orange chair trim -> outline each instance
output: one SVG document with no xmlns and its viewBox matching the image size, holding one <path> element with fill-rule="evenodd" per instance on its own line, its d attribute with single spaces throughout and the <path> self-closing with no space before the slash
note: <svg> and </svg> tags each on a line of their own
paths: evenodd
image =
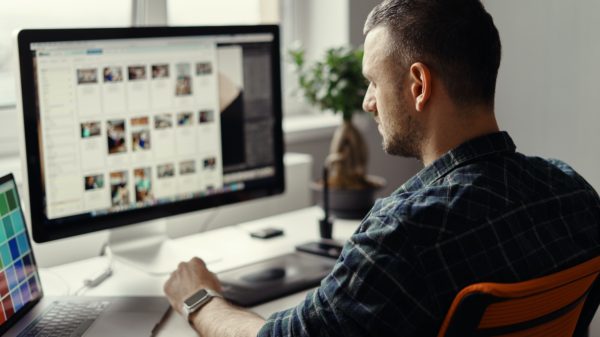
<svg viewBox="0 0 600 337">
<path fill-rule="evenodd" d="M 529 296 L 535 293 L 544 292 L 584 277 L 600 272 L 600 256 L 593 259 L 565 270 L 552 274 L 538 278 L 522 282 L 505 284 L 501 283 L 489 283 L 485 282 L 472 285 L 465 288 L 458 294 L 465 293 L 479 292 L 493 295 L 498 297 L 509 298 L 515 298 Z"/>
<path fill-rule="evenodd" d="M 466 296 L 473 293 L 480 293 L 492 295 L 501 298 L 514 299 L 534 295 L 540 293 L 546 292 L 583 278 L 589 277 L 593 280 L 600 271 L 600 256 L 592 259 L 570 268 L 549 275 L 526 281 L 508 284 L 485 282 L 474 284 L 466 287 L 459 292 L 452 303 L 444 320 L 439 332 L 438 337 L 444 336 L 455 313 L 459 305 Z"/>
<path fill-rule="evenodd" d="M 549 290 L 545 292 L 540 292 L 524 297 L 512 298 L 506 301 L 501 301 L 492 303 L 486 308 L 483 316 L 479 324 L 479 328 L 490 328 L 500 326 L 504 326 L 529 321 L 549 314 L 569 305 L 579 299 L 586 296 L 588 291 L 598 274 L 596 273 Z"/>
<path fill-rule="evenodd" d="M 583 306 L 583 302 L 581 302 L 572 310 L 565 315 L 558 318 L 558 319 L 527 329 L 512 333 L 500 335 L 503 337 L 541 337 L 562 336 L 566 336 L 574 329 Z"/>
</svg>

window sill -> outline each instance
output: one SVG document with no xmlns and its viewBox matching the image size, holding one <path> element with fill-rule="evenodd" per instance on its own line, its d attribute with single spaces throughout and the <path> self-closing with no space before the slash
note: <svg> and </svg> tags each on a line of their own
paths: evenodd
<svg viewBox="0 0 600 337">
<path fill-rule="evenodd" d="M 342 123 L 342 116 L 327 112 L 320 114 L 310 114 L 284 117 L 283 124 L 284 137 L 286 144 L 294 144 L 312 140 L 330 139 L 337 127 Z M 353 119 L 353 123 L 362 133 L 367 132 L 372 121 L 371 117 L 367 114 L 356 114 Z"/>
<path fill-rule="evenodd" d="M 334 130 L 341 124 L 341 116 L 328 113 L 324 113 L 322 114 L 309 114 L 305 115 L 284 117 L 283 126 L 284 135 L 286 144 L 294 144 L 309 140 L 313 140 L 330 138 Z"/>
</svg>

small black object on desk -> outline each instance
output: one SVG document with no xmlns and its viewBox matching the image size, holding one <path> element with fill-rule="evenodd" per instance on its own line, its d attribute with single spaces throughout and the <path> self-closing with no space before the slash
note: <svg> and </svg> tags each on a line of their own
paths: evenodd
<svg viewBox="0 0 600 337">
<path fill-rule="evenodd" d="M 263 239 L 269 239 L 275 237 L 280 236 L 284 234 L 283 230 L 277 228 L 273 228 L 269 227 L 270 228 L 265 228 L 254 231 L 250 233 L 250 236 L 254 238 Z"/>
<path fill-rule="evenodd" d="M 333 223 L 329 214 L 329 197 L 328 174 L 328 167 L 325 165 L 322 172 L 323 186 L 323 200 L 324 218 L 319 220 L 319 229 L 321 240 L 317 242 L 310 242 L 296 246 L 296 250 L 308 253 L 337 259 L 341 252 L 342 248 L 340 244 L 332 239 L 332 233 Z"/>
</svg>

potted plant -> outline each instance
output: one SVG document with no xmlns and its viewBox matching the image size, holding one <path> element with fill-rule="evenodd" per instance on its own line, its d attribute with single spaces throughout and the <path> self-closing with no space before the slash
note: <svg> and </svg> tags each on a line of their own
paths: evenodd
<svg viewBox="0 0 600 337">
<path fill-rule="evenodd" d="M 344 47 L 327 49 L 324 58 L 313 63 L 307 64 L 304 51 L 300 49 L 294 49 L 289 51 L 298 79 L 299 88 L 309 103 L 323 110 L 330 110 L 334 113 L 341 114 L 343 121 L 334 133 L 330 147 L 330 151 L 324 165 L 328 170 L 327 184 L 330 189 L 330 205 L 332 213 L 338 217 L 347 218 L 362 217 L 372 205 L 375 190 L 383 186 L 384 182 L 381 178 L 368 176 L 366 172 L 368 157 L 368 152 L 366 144 L 360 132 L 352 123 L 352 118 L 355 113 L 362 112 L 362 101 L 366 91 L 367 85 L 362 75 L 362 66 L 363 50 Z M 322 188 L 322 182 L 317 188 Z"/>
</svg>

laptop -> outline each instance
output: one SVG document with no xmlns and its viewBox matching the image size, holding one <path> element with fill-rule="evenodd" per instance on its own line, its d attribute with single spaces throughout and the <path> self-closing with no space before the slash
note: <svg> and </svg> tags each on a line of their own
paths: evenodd
<svg viewBox="0 0 600 337">
<path fill-rule="evenodd" d="M 155 329 L 163 319 L 170 306 L 165 297 L 59 297 L 53 298 L 44 296 L 33 252 L 24 219 L 19 197 L 13 176 L 10 174 L 0 178 L 0 335 L 23 337 L 28 336 L 83 336 L 87 337 L 112 336 L 145 337 L 153 335 Z"/>
</svg>

